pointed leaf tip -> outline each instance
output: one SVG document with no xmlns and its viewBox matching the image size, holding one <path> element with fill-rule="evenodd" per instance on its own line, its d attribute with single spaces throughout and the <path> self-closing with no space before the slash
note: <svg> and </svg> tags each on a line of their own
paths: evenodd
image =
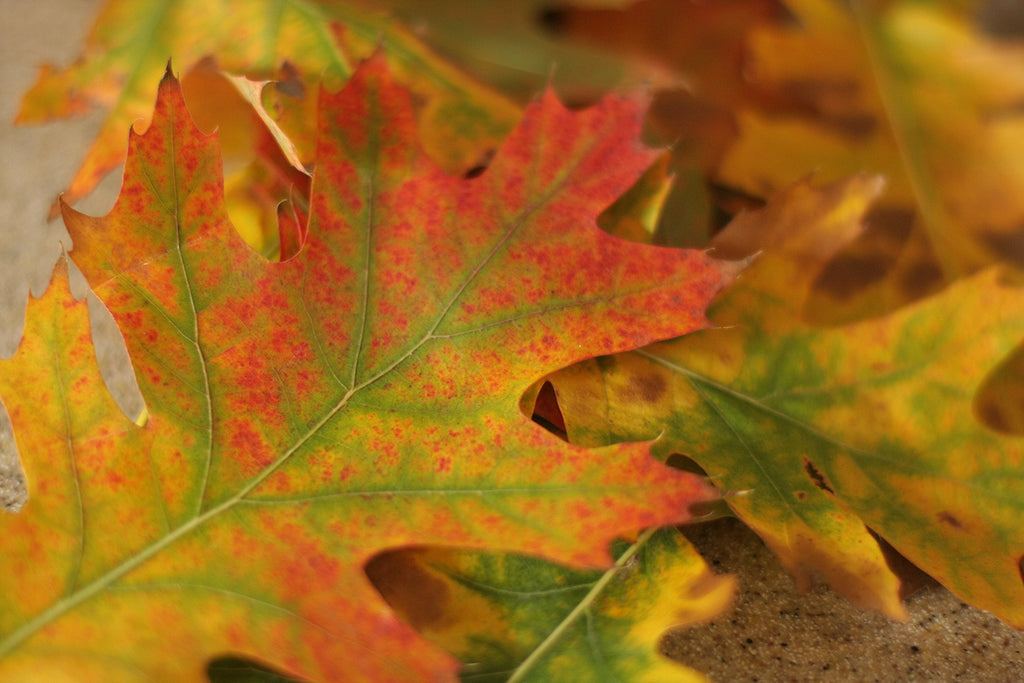
<svg viewBox="0 0 1024 683">
<path fill-rule="evenodd" d="M 48 288 L 58 287 L 61 294 L 67 294 L 69 298 L 74 298 L 72 293 L 70 281 L 70 268 L 69 257 L 62 244 L 61 252 L 55 263 Z"/>
</svg>

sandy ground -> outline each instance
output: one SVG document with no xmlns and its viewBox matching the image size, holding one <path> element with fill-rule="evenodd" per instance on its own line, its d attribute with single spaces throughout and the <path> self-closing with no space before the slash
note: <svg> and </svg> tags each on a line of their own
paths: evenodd
<svg viewBox="0 0 1024 683">
<path fill-rule="evenodd" d="M 909 599 L 910 621 L 901 623 L 855 609 L 823 585 L 801 596 L 775 558 L 744 525 L 727 520 L 692 528 L 687 532 L 717 571 L 739 574 L 743 589 L 732 611 L 711 624 L 674 633 L 665 639 L 665 649 L 675 657 L 721 681 L 1024 681 L 1024 635 L 1007 627 L 989 615 L 968 606 L 940 587 L 928 587 Z M 37 65 L 46 60 L 62 67 L 74 59 L 99 4 L 98 0 L 0 0 L 0 159 L 0 220 L 0 356 L 11 356 L 20 337 L 28 288 L 40 294 L 46 285 L 61 242 L 70 245 L 62 224 L 46 222 L 47 208 L 70 179 L 100 123 L 100 115 L 38 127 L 12 127 L 20 96 L 34 81 Z M 133 403 L 123 348 L 106 312 L 96 305 L 94 327 L 108 376 L 123 405 Z M 16 503 L 24 491 L 17 484 L 19 471 L 9 430 L 0 430 L 0 504 Z M 78 205 L 79 210 L 101 215 L 110 207 L 119 184 L 118 172 L 93 196 Z M 77 293 L 84 296 L 84 284 L 79 279 Z"/>
</svg>

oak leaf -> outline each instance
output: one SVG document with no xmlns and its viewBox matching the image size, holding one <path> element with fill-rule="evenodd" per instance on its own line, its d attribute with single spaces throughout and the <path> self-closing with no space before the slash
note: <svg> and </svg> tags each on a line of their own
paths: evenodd
<svg viewBox="0 0 1024 683">
<path fill-rule="evenodd" d="M 729 605 L 736 584 L 733 578 L 713 575 L 700 555 L 677 530 L 671 528 L 646 531 L 632 543 L 616 543 L 616 565 L 607 571 L 569 570 L 534 558 L 507 554 L 455 552 L 438 548 L 401 550 L 377 557 L 366 570 L 384 596 L 421 634 L 468 663 L 464 673 L 474 680 L 543 681 L 595 680 L 664 681 L 705 680 L 701 675 L 668 659 L 658 652 L 659 639 L 668 629 L 690 625 L 716 617 Z"/>
<path fill-rule="evenodd" d="M 715 241 L 726 254 L 760 234 L 765 251 L 708 313 L 717 327 L 631 353 L 588 361 L 550 376 L 570 441 L 590 445 L 661 436 L 653 450 L 664 458 L 676 452 L 693 459 L 722 490 L 732 510 L 759 534 L 805 587 L 817 571 L 853 602 L 902 617 L 898 580 L 888 567 L 872 531 L 967 602 L 990 611 L 1013 626 L 1024 627 L 1024 536 L 1020 523 L 1023 513 L 1024 441 L 1001 437 L 981 424 L 972 413 L 972 399 L 983 378 L 1024 336 L 1024 293 L 990 269 L 957 282 L 942 293 L 888 315 L 835 328 L 819 329 L 802 321 L 800 311 L 823 264 L 861 229 L 860 219 L 880 188 L 876 180 L 863 177 L 817 190 L 806 183 L 793 187 L 763 210 L 740 218 Z"/>
<path fill-rule="evenodd" d="M 589 450 L 554 439 L 518 410 L 520 395 L 544 373 L 575 361 L 686 333 L 705 325 L 704 307 L 737 270 L 702 253 L 626 243 L 596 229 L 596 215 L 640 176 L 656 155 L 638 143 L 643 103 L 618 96 L 577 114 L 566 110 L 550 92 L 532 106 L 485 173 L 471 180 L 446 174 L 418 148 L 410 93 L 396 85 L 382 56 L 364 63 L 339 94 L 324 93 L 308 230 L 299 252 L 284 262 L 269 262 L 242 242 L 225 217 L 216 139 L 195 129 L 173 76 L 163 79 L 152 124 L 144 135 L 132 134 L 122 193 L 110 215 L 93 219 L 64 206 L 77 266 L 120 324 L 147 408 L 147 421 L 140 427 L 120 413 L 103 387 L 91 351 L 85 305 L 71 299 L 63 264 L 45 296 L 29 303 L 24 341 L 13 359 L 0 363 L 0 389 L 11 416 L 32 496 L 21 514 L 0 519 L 6 570 L 0 574 L 0 679 L 201 681 L 207 659 L 232 653 L 265 661 L 280 671 L 317 680 L 452 680 L 457 664 L 395 617 L 362 572 L 364 564 L 382 550 L 420 544 L 525 552 L 584 567 L 608 567 L 610 541 L 639 527 L 684 521 L 691 503 L 716 497 L 706 483 L 657 463 L 644 443 Z"/>
</svg>

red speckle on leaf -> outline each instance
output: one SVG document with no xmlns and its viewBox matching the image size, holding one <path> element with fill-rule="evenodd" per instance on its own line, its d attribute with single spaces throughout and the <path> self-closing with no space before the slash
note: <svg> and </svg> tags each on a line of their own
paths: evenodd
<svg viewBox="0 0 1024 683">
<path fill-rule="evenodd" d="M 684 522 L 686 502 L 709 495 L 698 484 L 652 460 L 641 443 L 584 451 L 546 435 L 516 410 L 520 394 L 539 377 L 573 361 L 691 332 L 687 316 L 650 313 L 683 291 L 682 306 L 701 310 L 708 301 L 685 299 L 698 257 L 615 241 L 595 228 L 596 216 L 640 175 L 655 155 L 638 147 L 642 104 L 615 97 L 587 112 L 569 112 L 548 92 L 496 155 L 486 173 L 471 181 L 444 174 L 419 150 L 411 96 L 393 84 L 382 57 L 363 64 L 341 93 L 323 95 L 306 243 L 288 261 L 270 264 L 246 247 L 227 221 L 216 140 L 196 134 L 170 78 L 146 137 L 133 135 L 122 197 L 109 216 L 92 220 L 67 213 L 80 265 L 123 329 L 146 398 L 151 420 L 138 431 L 116 413 L 125 440 L 103 431 L 102 445 L 130 444 L 140 473 L 120 486 L 154 485 L 164 500 L 147 506 L 153 528 L 178 528 L 200 510 L 217 512 L 138 569 L 163 575 L 168 590 L 116 596 L 148 619 L 171 619 L 160 627 L 179 642 L 201 638 L 204 651 L 254 650 L 254 639 L 283 645 L 261 650 L 308 679 L 339 680 L 386 680 L 377 672 L 416 670 L 403 680 L 424 680 L 453 671 L 388 612 L 361 572 L 366 558 L 387 548 L 418 543 L 480 548 L 493 546 L 594 565 L 605 561 L 609 540 L 643 525 Z M 53 494 L 47 512 L 73 499 L 50 472 L 60 464 L 35 460 L 34 491 Z M 234 608 L 244 602 L 253 623 L 242 630 L 207 619 L 206 604 L 227 599 Z M 194 585 L 229 586 L 237 579 L 254 601 L 174 587 L 182 571 Z M 47 458 L 67 444 L 62 413 L 47 434 Z M 114 609 L 111 625 L 93 624 L 98 636 L 131 634 Z M 86 335 L 61 340 L 78 362 L 89 349 Z M 155 593 L 181 600 L 181 609 L 151 609 Z M 39 651 L 59 649 L 48 630 L 35 634 Z M 126 553 L 155 546 L 149 537 L 125 541 Z M 180 657 L 179 651 L 142 647 L 144 657 Z M 271 465 L 274 474 L 252 491 L 245 486 Z M 83 392 L 87 409 L 100 415 L 104 407 Z M 84 609 L 91 609 L 112 596 L 101 590 Z M 87 569 L 98 577 L 111 568 L 92 564 Z M 77 448 L 100 434 L 73 437 Z"/>
<path fill-rule="evenodd" d="M 386 332 L 374 338 L 371 342 L 371 347 L 375 350 L 381 350 L 379 349 L 390 347 L 394 341 L 394 337 L 390 332 Z"/>
<path fill-rule="evenodd" d="M 337 476 L 337 480 L 340 482 L 347 482 L 357 474 L 358 470 L 353 465 L 347 464 L 340 469 Z"/>
<path fill-rule="evenodd" d="M 377 473 L 385 476 L 395 471 L 401 459 L 398 448 L 392 442 L 384 441 L 379 441 L 377 447 L 379 455 L 374 460 L 374 466 Z"/>
<path fill-rule="evenodd" d="M 252 476 L 257 474 L 275 461 L 276 455 L 270 446 L 264 440 L 261 434 L 255 429 L 251 420 L 243 418 L 237 418 L 227 421 L 226 430 L 228 434 L 229 452 L 232 458 L 239 464 L 246 475 Z"/>
<path fill-rule="evenodd" d="M 226 626 L 225 631 L 225 637 L 229 645 L 235 648 L 237 648 L 244 643 L 248 643 L 249 638 L 243 625 L 231 623 Z"/>
<path fill-rule="evenodd" d="M 592 515 L 592 510 L 590 506 L 580 504 L 582 505 L 577 505 L 573 511 L 573 517 L 577 523 L 584 524 Z"/>
<path fill-rule="evenodd" d="M 125 482 L 125 478 L 115 471 L 108 470 L 104 479 L 104 484 L 108 486 L 115 491 L 120 489 Z"/>
<path fill-rule="evenodd" d="M 296 484 L 293 482 L 292 477 L 288 472 L 279 472 L 274 473 L 268 480 L 264 486 L 265 490 L 279 494 L 287 494 L 294 491 Z"/>
</svg>

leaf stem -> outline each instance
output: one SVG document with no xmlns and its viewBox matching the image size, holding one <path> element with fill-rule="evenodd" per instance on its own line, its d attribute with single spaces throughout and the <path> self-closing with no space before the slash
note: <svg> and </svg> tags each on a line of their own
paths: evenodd
<svg viewBox="0 0 1024 683">
<path fill-rule="evenodd" d="M 579 618 L 588 610 L 614 577 L 639 551 L 650 539 L 658 528 L 650 528 L 641 533 L 637 539 L 617 560 L 614 566 L 604 573 L 587 594 L 565 618 L 530 654 L 514 671 L 511 676 L 507 679 L 507 683 L 519 683 L 523 681 L 533 667 L 556 645 L 558 641 Z"/>
</svg>

